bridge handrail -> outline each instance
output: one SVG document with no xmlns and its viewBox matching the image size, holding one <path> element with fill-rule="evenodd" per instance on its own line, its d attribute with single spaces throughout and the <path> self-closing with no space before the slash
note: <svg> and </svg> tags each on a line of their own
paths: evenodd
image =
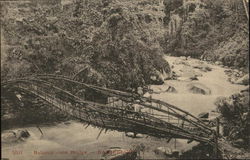
<svg viewBox="0 0 250 160">
<path fill-rule="evenodd" d="M 83 100 L 67 91 L 64 90 L 55 86 L 53 86 L 53 84 L 46 81 L 41 80 L 37 79 L 32 79 L 32 81 L 36 81 L 41 82 L 50 87 L 52 87 L 65 93 L 66 94 L 67 94 L 77 99 L 77 102 L 85 103 L 87 104 L 91 104 L 97 106 L 103 107 L 107 107 L 107 105 L 96 103 L 89 101 Z M 179 129 L 179 130 L 186 131 L 181 128 L 176 126 L 172 126 Z M 153 107 L 149 106 L 153 109 L 159 109 L 154 107 Z M 167 113 L 171 115 L 173 113 L 169 112 Z M 152 117 L 152 116 L 150 117 L 155 119 L 157 118 L 156 117 Z M 28 81 L 22 81 L 25 82 L 30 82 Z M 161 111 L 161 109 L 158 110 Z M 160 119 L 156 119 L 158 120 L 160 120 Z M 108 107 L 111 108 L 113 107 Z M 135 111 L 134 113 L 136 113 Z"/>
<path fill-rule="evenodd" d="M 183 133 L 178 133 L 172 130 L 171 132 L 169 131 L 171 130 L 165 130 L 157 127 L 153 127 L 154 128 L 158 130 L 167 131 L 170 133 L 171 133 L 172 131 L 172 134 L 177 134 L 181 135 L 185 137 L 193 138 L 193 139 L 209 143 L 212 143 L 209 139 L 201 137 L 199 137 L 195 135 L 186 133 L 187 134 Z M 148 127 L 149 127 L 153 128 L 151 127 L 153 126 L 146 125 L 140 122 L 136 122 L 134 119 L 134 121 L 129 119 L 126 117 L 121 117 L 127 119 L 128 121 L 142 125 L 144 125 Z M 102 112 L 102 114 L 110 115 L 111 114 L 113 116 L 118 116 L 118 117 L 121 115 L 114 114 L 107 112 L 99 110 L 94 110 L 97 112 Z M 26 82 L 31 83 L 28 81 L 22 81 L 26 83 L 28 83 Z M 84 103 L 86 102 L 85 100 Z M 92 110 L 94 109 L 93 107 Z M 28 89 L 27 91 L 29 91 Z M 46 92 L 45 94 L 47 94 Z"/>
<path fill-rule="evenodd" d="M 45 76 L 46 78 L 49 77 L 60 77 L 66 80 L 71 82 L 80 84 L 85 86 L 90 87 L 94 89 L 103 90 L 108 92 L 112 92 L 119 96 L 122 95 L 128 97 L 135 97 L 139 99 L 141 99 L 139 98 L 145 99 L 149 102 L 150 101 L 160 104 L 161 104 L 166 107 L 174 109 L 179 111 L 185 113 L 185 116 L 188 115 L 198 121 L 200 125 L 210 131 L 212 131 L 212 129 L 211 129 L 204 124 L 201 120 L 188 112 L 185 111 L 175 106 L 170 104 L 156 99 L 145 97 L 140 96 L 137 94 L 129 93 L 112 89 L 101 87 L 76 81 L 71 79 L 68 77 L 59 75 L 47 74 L 46 75 L 42 74 L 39 74 L 36 76 L 40 77 L 41 75 L 41 77 Z"/>
<path fill-rule="evenodd" d="M 145 97 L 141 97 L 137 94 L 129 93 L 121 91 L 113 90 L 115 89 L 110 89 L 93 85 L 88 84 L 70 79 L 71 78 L 62 75 L 46 74 L 35 74 L 37 75 L 32 75 L 28 77 L 18 79 L 21 81 L 23 79 L 30 80 L 36 78 L 36 77 L 44 79 L 52 79 L 63 80 L 79 84 L 79 85 L 83 85 L 86 87 L 91 88 L 95 90 L 107 92 L 110 94 L 113 94 L 114 96 L 118 96 L 124 100 L 126 100 L 125 97 L 140 99 L 144 99 L 141 101 L 153 102 L 157 104 L 160 104 L 167 108 L 172 110 L 174 113 L 176 109 L 177 110 L 184 113 L 185 116 L 182 116 L 178 114 L 174 115 L 174 116 L 178 115 L 179 117 L 180 118 L 184 120 L 188 120 L 185 118 L 187 115 L 195 119 L 198 122 L 188 119 L 189 122 L 194 123 L 198 126 L 200 126 L 203 128 L 204 128 L 210 132 L 214 131 L 213 130 L 206 126 L 200 119 L 185 111 L 175 106 L 159 100 Z M 3 83 L 2 85 L 13 82 L 18 81 L 17 79 L 14 79 Z M 144 105 L 147 105 L 140 102 L 136 104 Z M 166 113 L 166 111 L 164 110 L 160 110 L 158 111 L 163 111 Z M 169 112 L 167 113 L 168 115 L 169 113 Z M 151 106 L 146 106 L 149 107 Z"/>
</svg>

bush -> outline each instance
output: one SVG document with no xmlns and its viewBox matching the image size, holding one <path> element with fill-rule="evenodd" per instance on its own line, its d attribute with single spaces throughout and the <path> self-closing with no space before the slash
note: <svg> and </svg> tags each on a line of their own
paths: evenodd
<svg viewBox="0 0 250 160">
<path fill-rule="evenodd" d="M 249 136 L 250 121 L 249 102 L 249 91 L 244 91 L 241 93 L 235 94 L 228 98 L 222 97 L 217 99 L 215 103 L 219 112 L 220 112 L 222 116 L 225 120 L 225 122 L 223 125 L 223 132 L 226 137 L 234 142 L 240 138 L 244 140 L 246 148 L 249 144 L 247 143 L 250 141 Z"/>
<path fill-rule="evenodd" d="M 19 20 L 13 19 L 12 15 L 7 12 L 1 20 L 3 20 L 3 30 L 7 45 L 12 46 L 19 46 L 15 51 L 11 50 L 7 50 L 8 59 L 3 62 L 2 77 L 7 78 L 19 77 L 25 74 L 34 73 L 55 73 L 68 76 L 84 82 L 124 90 L 128 88 L 134 88 L 145 85 L 150 84 L 150 76 L 159 72 L 170 72 L 168 64 L 163 58 L 162 49 L 157 40 L 158 36 L 152 36 L 154 32 L 142 26 L 143 22 L 138 19 L 137 13 L 133 11 L 137 6 L 130 0 L 120 2 L 111 0 L 105 1 L 99 0 L 93 1 L 77 0 L 65 7 L 63 11 L 56 9 L 57 5 L 26 6 L 30 11 L 23 13 L 22 9 L 15 16 L 19 16 Z M 9 10 L 13 8 L 18 8 L 18 6 L 4 6 Z M 15 67 L 15 64 L 27 64 L 23 68 L 19 65 Z"/>
<path fill-rule="evenodd" d="M 167 24 L 170 19 L 175 20 L 176 15 L 183 17 L 180 27 L 176 29 L 176 35 L 167 35 L 166 39 L 168 40 L 167 47 L 167 52 L 171 53 L 178 56 L 182 55 L 197 58 L 203 58 L 210 61 L 222 61 L 224 65 L 239 68 L 248 68 L 248 45 L 249 41 L 248 22 L 243 5 L 241 1 L 235 1 L 215 0 L 217 1 L 207 0 L 202 2 L 196 1 L 189 1 L 182 5 L 179 1 L 165 0 L 166 10 L 166 14 Z M 181 12 L 177 10 L 183 10 Z M 172 18 L 170 15 L 171 11 Z"/>
</svg>

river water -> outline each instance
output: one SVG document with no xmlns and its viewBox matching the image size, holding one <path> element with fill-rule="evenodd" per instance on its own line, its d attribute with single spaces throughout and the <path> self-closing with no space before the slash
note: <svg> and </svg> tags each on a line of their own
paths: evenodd
<svg viewBox="0 0 250 160">
<path fill-rule="evenodd" d="M 109 131 L 100 135 L 101 136 L 97 139 L 100 129 L 89 126 L 87 129 L 80 123 L 75 121 L 71 121 L 68 123 L 62 123 L 52 126 L 40 126 L 44 134 L 43 137 L 36 127 L 30 127 L 26 128 L 32 136 L 23 142 L 12 144 L 2 144 L 2 157 L 12 160 L 53 160 L 58 159 L 63 160 L 70 159 L 100 159 L 102 152 L 111 147 L 121 147 L 127 149 L 129 149 L 134 146 L 142 143 L 146 146 L 146 150 L 144 154 L 144 159 L 162 159 L 163 157 L 154 154 L 153 150 L 158 147 L 162 146 L 183 151 L 189 149 L 198 142 L 193 142 L 187 145 L 186 140 L 172 140 L 168 143 L 164 140 L 151 137 L 146 137 L 138 139 L 134 139 L 127 137 L 123 133 L 115 131 Z M 188 84 L 194 82 L 187 81 L 167 80 L 164 85 L 156 86 L 151 86 L 151 88 L 161 90 L 161 88 L 165 88 L 170 85 L 177 89 L 177 93 L 170 93 L 164 92 L 152 95 L 153 98 L 159 99 L 180 107 L 181 108 L 195 115 L 197 115 L 202 112 L 207 112 L 215 109 L 214 101 L 217 97 L 230 95 L 238 92 L 247 87 L 240 85 L 232 84 L 227 81 L 227 77 L 224 72 L 225 69 L 219 66 L 208 64 L 213 70 L 209 72 L 202 72 L 198 69 L 193 69 L 196 71 L 202 73 L 202 77 L 199 77 L 197 83 L 201 83 L 211 90 L 211 95 L 194 94 L 189 92 L 186 87 Z M 175 64 L 179 59 L 175 57 L 166 57 L 166 60 L 172 65 L 174 65 L 174 69 L 177 70 L 186 66 L 181 64 Z M 199 62 L 198 60 L 190 59 L 186 61 L 192 65 Z M 24 129 L 22 128 L 14 128 L 17 129 Z"/>
</svg>

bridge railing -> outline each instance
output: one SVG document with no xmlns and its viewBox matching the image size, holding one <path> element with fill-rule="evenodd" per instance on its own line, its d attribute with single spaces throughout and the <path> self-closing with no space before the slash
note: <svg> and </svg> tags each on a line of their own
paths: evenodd
<svg viewBox="0 0 250 160">
<path fill-rule="evenodd" d="M 40 75 L 42 76 L 20 79 L 5 83 L 5 85 L 19 85 L 18 87 L 31 92 L 70 115 L 83 121 L 97 126 L 124 131 L 133 131 L 153 136 L 164 137 L 175 137 L 192 139 L 205 142 L 211 142 L 210 139 L 211 134 L 210 129 L 207 129 L 188 113 L 176 107 L 154 99 L 150 99 L 129 93 L 109 89 L 86 84 L 71 80 L 67 78 L 48 76 Z M 61 88 L 54 82 L 46 80 L 48 79 L 56 79 L 59 81 L 63 80 L 80 86 L 87 87 L 106 95 L 115 97 L 121 101 L 122 105 L 118 105 L 114 100 L 111 104 L 100 104 L 84 100 L 72 94 L 71 92 Z M 130 104 L 135 107 L 141 107 L 142 109 L 136 111 L 130 108 Z M 61 92 L 64 97 L 56 97 L 55 94 Z M 143 131 L 138 130 L 139 127 L 143 128 Z"/>
</svg>

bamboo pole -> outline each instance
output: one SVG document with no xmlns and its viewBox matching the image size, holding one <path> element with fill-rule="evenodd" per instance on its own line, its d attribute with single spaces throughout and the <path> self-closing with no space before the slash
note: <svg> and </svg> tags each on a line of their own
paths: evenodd
<svg viewBox="0 0 250 160">
<path fill-rule="evenodd" d="M 248 9 L 250 8 L 247 7 L 247 3 L 250 3 L 245 0 L 242 0 L 244 6 L 245 12 L 248 20 L 249 22 L 249 10 Z"/>
</svg>

